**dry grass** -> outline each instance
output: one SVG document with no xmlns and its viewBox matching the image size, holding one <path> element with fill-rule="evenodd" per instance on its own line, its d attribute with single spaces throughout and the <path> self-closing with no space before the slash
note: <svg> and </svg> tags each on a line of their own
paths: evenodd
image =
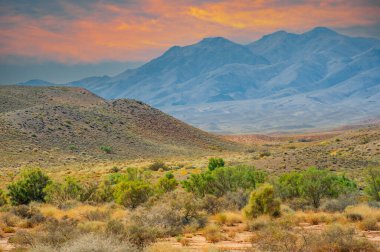
<svg viewBox="0 0 380 252">
<path fill-rule="evenodd" d="M 238 212 L 223 212 L 215 215 L 212 219 L 214 219 L 217 224 L 222 225 L 232 226 L 236 224 L 241 223 L 243 222 L 244 218 L 242 214 Z"/>
<path fill-rule="evenodd" d="M 83 204 L 79 204 L 69 209 L 60 209 L 52 205 L 47 204 L 43 204 L 40 208 L 42 214 L 47 217 L 51 217 L 56 219 L 69 218 L 75 219 L 80 221 L 93 220 L 100 220 L 105 221 L 110 218 L 115 219 L 120 219 L 126 217 L 127 211 L 120 207 L 115 207 L 111 205 L 107 205 L 107 204 L 99 206 L 95 206 Z"/>
<path fill-rule="evenodd" d="M 176 248 L 170 245 L 161 243 L 156 243 L 152 245 L 145 249 L 146 252 L 174 252 L 187 251 L 186 249 L 182 248 Z"/>
<path fill-rule="evenodd" d="M 215 243 L 224 240 L 225 238 L 221 232 L 221 228 L 218 226 L 214 224 L 210 224 L 204 228 L 203 233 L 204 236 L 208 242 Z"/>
<path fill-rule="evenodd" d="M 308 223 L 312 225 L 324 224 L 337 223 L 337 222 L 341 223 L 345 223 L 347 221 L 346 220 L 342 214 L 338 213 L 315 212 L 311 211 L 305 211 L 307 212 L 301 211 L 297 211 L 293 216 L 295 223 L 299 223 L 304 222 Z"/>
<path fill-rule="evenodd" d="M 380 209 L 376 208 L 372 208 L 367 205 L 361 204 L 362 205 L 353 206 L 349 206 L 345 211 L 346 216 L 352 214 L 354 214 L 362 216 L 362 219 L 373 218 L 377 220 L 378 221 L 380 221 Z"/>
</svg>

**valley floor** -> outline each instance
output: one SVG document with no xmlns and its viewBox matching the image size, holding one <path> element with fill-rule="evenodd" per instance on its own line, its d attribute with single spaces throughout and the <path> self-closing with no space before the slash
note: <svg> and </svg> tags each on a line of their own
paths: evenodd
<svg viewBox="0 0 380 252">
<path fill-rule="evenodd" d="M 9 184 L 17 179 L 21 170 L 32 167 L 41 167 L 44 172 L 55 181 L 63 183 L 68 176 L 81 181 L 99 181 L 115 173 L 125 172 L 128 166 L 148 171 L 149 183 L 155 184 L 170 171 L 179 182 L 186 180 L 190 175 L 205 172 L 210 158 L 215 156 L 223 158 L 228 167 L 243 165 L 254 166 L 259 170 L 267 173 L 270 181 L 277 176 L 290 171 L 302 171 L 311 166 L 321 167 L 355 180 L 361 195 L 364 195 L 365 179 L 364 171 L 369 167 L 380 167 L 380 126 L 375 125 L 356 129 L 344 129 L 337 131 L 308 134 L 223 136 L 224 138 L 244 145 L 244 151 L 222 151 L 200 156 L 184 156 L 141 159 L 114 160 L 106 155 L 97 160 L 84 160 L 74 153 L 70 156 L 59 155 L 53 152 L 49 154 L 66 161 L 58 163 L 43 159 L 30 162 L 20 162 L 14 167 L 13 162 L 17 156 L 2 156 L 1 160 L 4 165 L 0 171 L 0 187 L 5 191 Z M 207 214 L 206 226 L 199 228 L 186 226 L 181 234 L 159 238 L 144 249 L 148 251 L 280 251 L 319 251 L 311 240 L 332 239 L 331 243 L 342 242 L 347 246 L 369 246 L 363 250 L 351 251 L 380 251 L 380 208 L 370 208 L 362 197 L 358 202 L 342 211 L 331 212 L 324 209 L 316 210 L 305 209 L 292 210 L 285 201 L 281 206 L 282 214 L 279 218 L 261 217 L 253 220 L 247 219 L 241 211 L 224 210 L 211 214 Z M 17 209 L 10 206 L 3 206 L 0 213 L 0 226 L 2 230 L 0 234 L 0 251 L 25 251 L 19 248 L 29 249 L 31 245 L 29 234 L 37 234 L 43 228 L 43 232 L 50 231 L 49 222 L 51 218 L 60 222 L 73 219 L 77 224 L 75 231 L 89 236 L 82 239 L 95 239 L 108 230 L 111 220 L 120 220 L 125 223 L 140 210 L 130 210 L 112 203 L 92 204 L 76 202 L 63 207 L 52 204 L 34 203 L 28 207 L 34 208 L 43 218 L 42 224 L 32 223 L 30 218 L 21 216 Z M 342 238 L 339 242 L 333 239 L 334 235 Z M 182 194 L 182 190 L 179 185 L 177 189 Z M 370 241 L 373 248 L 364 241 Z M 58 236 L 61 231 L 54 229 Z M 289 236 L 294 240 L 288 241 Z M 306 250 L 299 247 L 305 246 Z"/>
</svg>

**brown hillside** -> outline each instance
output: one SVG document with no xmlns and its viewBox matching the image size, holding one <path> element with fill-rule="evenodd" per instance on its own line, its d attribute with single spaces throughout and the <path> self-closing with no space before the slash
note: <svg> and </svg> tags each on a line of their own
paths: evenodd
<svg viewBox="0 0 380 252">
<path fill-rule="evenodd" d="M 0 151 L 5 154 L 0 159 L 0 167 L 11 164 L 18 164 L 24 161 L 52 162 L 70 159 L 75 160 L 114 159 L 144 157 L 158 157 L 178 155 L 202 154 L 225 150 L 233 150 L 240 147 L 235 144 L 190 126 L 170 116 L 139 101 L 124 99 L 107 101 L 82 88 L 4 86 L 0 88 Z M 104 150 L 100 150 L 102 146 L 112 147 L 112 151 L 109 155 Z"/>
</svg>

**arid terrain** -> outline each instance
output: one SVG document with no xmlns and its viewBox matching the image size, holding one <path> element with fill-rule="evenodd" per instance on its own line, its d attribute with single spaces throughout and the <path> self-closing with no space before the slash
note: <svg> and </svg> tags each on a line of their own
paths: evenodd
<svg viewBox="0 0 380 252">
<path fill-rule="evenodd" d="M 326 132 L 256 135 L 214 135 L 198 130 L 138 101 L 124 99 L 107 101 L 81 88 L 33 87 L 6 87 L 1 87 L 0 190 L 0 247 L 2 251 L 92 251 L 96 248 L 100 251 L 280 251 L 310 252 L 331 251 L 378 251 L 380 247 L 380 206 L 376 197 L 380 162 L 380 125 L 374 124 L 344 128 Z"/>
</svg>

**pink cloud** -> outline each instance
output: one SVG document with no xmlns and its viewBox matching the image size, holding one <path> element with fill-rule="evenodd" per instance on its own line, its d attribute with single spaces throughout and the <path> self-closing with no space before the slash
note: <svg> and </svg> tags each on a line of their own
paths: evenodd
<svg viewBox="0 0 380 252">
<path fill-rule="evenodd" d="M 148 60 L 158 55 L 172 45 L 183 45 L 193 43 L 204 37 L 211 36 L 224 36 L 240 42 L 245 42 L 254 40 L 265 34 L 281 29 L 298 32 L 302 32 L 316 26 L 326 26 L 340 28 L 362 25 L 371 25 L 380 21 L 378 15 L 380 8 L 376 6 L 354 2 L 350 4 L 345 1 L 308 1 L 298 4 L 284 4 L 274 1 L 229 0 L 208 2 L 200 1 L 173 1 L 147 0 L 136 3 L 131 6 L 106 3 L 98 3 L 90 5 L 90 10 L 71 3 L 62 4 L 63 12 L 70 13 L 70 17 L 63 15 L 46 15 L 38 17 L 20 13 L 13 13 L 0 16 L 0 55 L 15 55 L 33 57 L 45 60 L 52 60 L 69 63 L 80 62 L 97 62 L 105 60 L 131 61 L 138 60 Z"/>
</svg>

